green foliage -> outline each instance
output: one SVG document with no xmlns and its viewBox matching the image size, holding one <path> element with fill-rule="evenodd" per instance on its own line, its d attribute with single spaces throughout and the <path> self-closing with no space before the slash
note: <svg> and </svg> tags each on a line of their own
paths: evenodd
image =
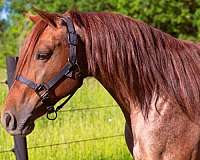
<svg viewBox="0 0 200 160">
<path fill-rule="evenodd" d="M 186 39 L 191 39 L 196 40 L 199 38 L 200 24 L 199 26 L 200 20 L 200 1 L 186 0 L 161 0 L 157 1 L 153 0 L 136 0 L 132 1 L 128 0 L 129 1 L 123 0 L 104 0 L 106 1 L 91 0 L 87 1 L 83 0 L 79 0 L 77 3 L 78 8 L 85 11 L 113 11 L 121 13 L 132 17 L 138 19 L 145 21 L 145 22 L 154 26 L 176 37 L 183 37 Z"/>
<path fill-rule="evenodd" d="M 5 27 L 7 28 L 1 33 L 0 44 L 0 52 L 1 50 L 0 59 L 0 67 L 4 66 L 5 60 L 5 56 L 8 55 L 17 55 L 18 53 L 19 47 L 20 47 L 25 35 L 30 27 L 31 23 L 26 20 L 28 19 L 24 19 L 20 14 L 16 14 L 11 16 L 11 17 L 13 20 L 14 21 L 10 22 L 9 27 Z"/>
<path fill-rule="evenodd" d="M 131 10 L 129 11 L 130 16 L 134 16 L 145 21 L 145 22 L 149 23 L 158 28 L 177 37 L 183 37 L 187 39 L 191 39 L 191 36 L 193 40 L 198 38 L 198 33 L 200 28 L 196 25 L 196 17 L 197 19 L 196 13 L 199 9 L 200 2 L 189 0 L 164 0 L 156 1 L 150 0 L 146 1 L 137 0 L 139 1 L 133 1 L 130 5 Z M 139 2 L 140 1 L 140 3 L 136 3 Z"/>
<path fill-rule="evenodd" d="M 4 5 L 3 0 L 0 0 L 0 9 L 4 8 L 3 7 L 3 3 Z"/>
<path fill-rule="evenodd" d="M 6 70 L 5 69 L 1 69 L 0 67 L 0 92 L 1 90 L 0 95 L 0 109 L 1 107 L 1 106 L 4 102 L 4 100 L 7 94 L 7 86 L 1 82 L 5 82 L 6 78 Z"/>
<path fill-rule="evenodd" d="M 33 7 L 49 11 L 50 12 L 66 12 L 68 9 L 73 7 L 75 2 L 72 0 L 65 1 L 61 0 L 42 0 L 44 1 L 38 0 L 19 0 L 11 2 L 11 7 L 12 13 L 27 13 L 25 12 L 33 10 Z"/>
</svg>

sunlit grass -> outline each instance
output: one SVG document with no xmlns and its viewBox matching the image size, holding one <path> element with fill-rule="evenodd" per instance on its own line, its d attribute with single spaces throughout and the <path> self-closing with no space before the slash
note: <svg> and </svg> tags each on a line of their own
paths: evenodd
<svg viewBox="0 0 200 160">
<path fill-rule="evenodd" d="M 65 106 L 64 110 L 68 110 L 65 112 L 59 112 L 57 121 L 49 121 L 44 117 L 36 121 L 35 129 L 32 134 L 28 136 L 28 147 L 32 148 L 31 147 L 43 145 L 49 145 L 57 143 L 63 143 L 85 139 L 123 134 L 124 128 L 124 119 L 122 114 L 119 108 L 113 100 L 112 98 L 98 82 L 93 79 L 88 79 L 75 95 L 69 103 Z M 29 151 L 29 159 L 32 160 L 69 160 L 130 160 L 131 158 L 125 143 L 124 137 L 114 137 L 116 138 L 98 140 L 75 143 L 59 145 L 54 147 L 31 149 Z M 12 137 L 7 134 L 1 127 L 0 129 L 0 151 L 3 150 L 11 149 L 13 145 Z M 15 159 L 13 154 L 9 153 L 0 153 L 0 159 L 4 160 Z M 1 85 L 0 92 L 1 90 L 1 97 L 0 104 L 3 104 L 3 101 L 7 92 L 6 86 Z M 84 110 L 72 111 L 73 109 L 86 108 L 94 108 L 100 106 L 113 106 L 113 107 L 102 108 L 100 109 Z M 0 77 L 3 81 L 5 76 L 5 72 L 1 71 L 4 75 Z"/>
<path fill-rule="evenodd" d="M 5 69 L 1 69 L 0 67 L 0 109 L 2 105 L 7 94 L 7 87 L 4 82 L 5 82 L 6 78 L 6 73 Z"/>
</svg>

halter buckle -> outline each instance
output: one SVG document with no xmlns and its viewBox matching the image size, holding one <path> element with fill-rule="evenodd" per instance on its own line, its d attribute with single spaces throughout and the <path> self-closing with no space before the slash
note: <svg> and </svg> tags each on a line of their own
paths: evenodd
<svg viewBox="0 0 200 160">
<path fill-rule="evenodd" d="M 35 89 L 36 92 L 40 92 L 44 90 L 48 90 L 47 89 L 46 85 L 42 83 L 43 84 L 37 84 L 36 88 Z"/>
<path fill-rule="evenodd" d="M 42 100 L 42 102 L 46 104 L 49 100 L 49 91 L 46 85 L 44 84 L 38 84 L 36 88 L 35 87 L 35 91 L 37 94 Z"/>
</svg>

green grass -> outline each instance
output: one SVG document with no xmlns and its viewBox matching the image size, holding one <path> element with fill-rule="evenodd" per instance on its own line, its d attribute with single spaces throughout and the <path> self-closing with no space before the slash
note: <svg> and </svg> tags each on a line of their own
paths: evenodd
<svg viewBox="0 0 200 160">
<path fill-rule="evenodd" d="M 65 107 L 66 112 L 58 112 L 58 119 L 54 121 L 50 121 L 43 117 L 36 121 L 35 129 L 28 137 L 28 147 L 30 147 L 63 143 L 98 137 L 103 137 L 122 134 L 124 130 L 124 119 L 120 109 L 116 105 L 112 98 L 98 82 L 93 79 L 85 80 L 84 85 L 83 85 L 69 103 Z M 76 160 L 130 160 L 131 158 L 125 143 L 124 137 L 114 137 L 114 138 L 89 141 L 66 144 L 56 146 L 33 149 L 29 149 L 29 159 L 32 160 Z M 12 137 L 7 134 L 4 129 L 0 128 L 0 151 L 9 149 L 13 147 Z M 14 160 L 13 154 L 8 152 L 9 153 L 0 153 L 0 160 Z M 3 104 L 3 101 L 7 92 L 5 86 L 1 85 L 0 89 L 1 93 L 0 104 Z M 73 109 L 88 108 L 94 108 L 100 106 L 104 106 L 107 105 L 115 107 L 110 107 L 98 109 L 84 110 L 79 110 L 73 111 Z M 0 78 L 4 79 L 5 75 L 4 71 L 0 70 L 0 73 L 3 73 Z"/>
<path fill-rule="evenodd" d="M 0 67 L 0 108 L 1 106 L 2 105 L 7 94 L 7 86 L 2 82 L 5 82 L 6 78 L 6 73 L 5 69 L 1 69 Z"/>
</svg>

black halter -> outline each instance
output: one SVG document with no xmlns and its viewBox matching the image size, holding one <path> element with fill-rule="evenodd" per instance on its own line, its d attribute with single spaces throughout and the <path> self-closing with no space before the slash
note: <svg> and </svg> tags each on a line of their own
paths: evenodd
<svg viewBox="0 0 200 160">
<path fill-rule="evenodd" d="M 75 78 L 73 75 L 77 72 L 81 73 L 80 72 L 78 64 L 77 65 L 76 50 L 77 43 L 78 41 L 77 36 L 72 20 L 69 17 L 63 18 L 62 19 L 65 24 L 69 34 L 68 38 L 68 42 L 70 51 L 68 62 L 58 74 L 50 80 L 48 82 L 44 83 L 38 84 L 20 75 L 17 75 L 15 79 L 26 85 L 35 91 L 37 95 L 41 98 L 41 100 L 46 107 L 47 105 L 47 118 L 50 120 L 55 120 L 57 117 L 57 111 L 59 110 L 67 103 L 77 90 L 77 89 L 69 94 L 68 98 L 59 106 L 56 109 L 54 108 L 55 102 L 51 97 L 50 99 L 50 90 L 54 87 L 60 82 L 66 79 L 67 78 Z M 55 113 L 55 117 L 51 118 L 48 115 L 52 113 Z"/>
</svg>

